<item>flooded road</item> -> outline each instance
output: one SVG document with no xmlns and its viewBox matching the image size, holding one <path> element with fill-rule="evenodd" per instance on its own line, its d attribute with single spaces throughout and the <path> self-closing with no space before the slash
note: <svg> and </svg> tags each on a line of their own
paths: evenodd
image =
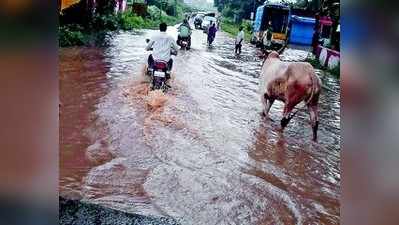
<svg viewBox="0 0 399 225">
<path fill-rule="evenodd" d="M 145 40 L 157 31 L 144 31 L 140 33 L 121 33 L 115 36 L 108 48 L 69 48 L 60 50 L 60 99 L 62 104 L 60 111 L 60 194 L 65 197 L 81 199 L 113 208 L 145 215 L 170 216 L 179 220 L 181 224 L 218 225 L 228 224 L 247 225 L 280 224 L 339 224 L 340 170 L 340 93 L 339 80 L 321 71 L 317 71 L 323 83 L 323 91 L 320 102 L 320 123 L 318 144 L 311 141 L 312 134 L 307 111 L 301 109 L 282 134 L 278 131 L 283 104 L 277 101 L 269 113 L 274 121 L 264 119 L 261 115 L 262 107 L 258 91 L 258 78 L 262 62 L 257 56 L 257 50 L 249 45 L 244 45 L 242 55 L 234 56 L 234 40 L 223 33 L 218 32 L 213 48 L 206 47 L 206 36 L 200 31 L 194 31 L 192 50 L 180 51 L 175 60 L 170 91 L 165 95 L 155 92 L 148 92 L 148 85 L 142 75 L 145 62 L 149 53 L 144 51 Z M 287 49 L 282 57 L 286 61 L 302 60 L 308 56 L 306 52 Z M 175 36 L 175 29 L 170 27 L 169 32 Z"/>
</svg>

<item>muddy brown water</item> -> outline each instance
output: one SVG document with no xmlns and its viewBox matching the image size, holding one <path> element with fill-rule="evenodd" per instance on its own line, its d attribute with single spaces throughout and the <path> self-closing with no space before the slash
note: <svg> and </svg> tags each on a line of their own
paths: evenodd
<svg viewBox="0 0 399 225">
<path fill-rule="evenodd" d="M 121 210 L 145 215 L 170 216 L 179 219 L 182 224 L 216 225 L 229 224 L 245 225 L 278 224 L 339 224 L 340 170 L 340 89 L 339 80 L 321 71 L 316 71 L 324 83 L 320 103 L 320 126 L 318 144 L 311 141 L 311 130 L 307 111 L 301 109 L 282 134 L 279 129 L 283 103 L 275 103 L 271 111 L 272 121 L 264 119 L 260 114 L 262 107 L 258 92 L 258 79 L 261 65 L 256 49 L 249 45 L 244 45 L 242 56 L 234 56 L 234 40 L 223 33 L 218 32 L 213 48 L 206 47 L 206 36 L 201 31 L 194 31 L 192 50 L 179 52 L 175 60 L 172 88 L 166 95 L 148 91 L 148 85 L 142 75 L 143 68 L 148 52 L 144 52 L 145 40 L 157 31 L 145 31 L 137 33 L 129 32 L 116 34 L 108 48 L 68 48 L 60 50 L 60 188 L 60 195 L 70 198 L 80 199 Z M 289 61 L 303 60 L 308 53 L 287 48 L 282 59 Z M 175 28 L 168 31 L 175 35 Z"/>
</svg>

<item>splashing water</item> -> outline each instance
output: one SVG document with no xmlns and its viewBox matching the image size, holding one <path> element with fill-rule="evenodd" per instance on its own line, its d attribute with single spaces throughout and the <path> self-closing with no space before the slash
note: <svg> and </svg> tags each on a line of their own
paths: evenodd
<svg viewBox="0 0 399 225">
<path fill-rule="evenodd" d="M 162 109 L 162 108 L 166 103 L 168 100 L 167 96 L 160 90 L 153 90 L 155 91 L 150 91 L 147 97 L 146 98 L 146 102 L 147 106 L 150 111 L 156 111 Z"/>
</svg>

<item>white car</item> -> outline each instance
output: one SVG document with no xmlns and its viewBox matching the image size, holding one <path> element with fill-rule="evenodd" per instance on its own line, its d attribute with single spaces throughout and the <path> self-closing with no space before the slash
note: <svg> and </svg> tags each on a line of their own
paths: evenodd
<svg viewBox="0 0 399 225">
<path fill-rule="evenodd" d="M 215 24 L 216 24 L 217 20 L 215 17 L 207 16 L 205 16 L 202 22 L 201 28 L 202 27 L 204 33 L 207 33 L 211 22 Z"/>
<path fill-rule="evenodd" d="M 198 29 L 202 28 L 201 25 L 203 21 L 204 17 L 204 15 L 202 14 L 197 14 L 194 19 L 194 24 L 196 29 Z"/>
</svg>

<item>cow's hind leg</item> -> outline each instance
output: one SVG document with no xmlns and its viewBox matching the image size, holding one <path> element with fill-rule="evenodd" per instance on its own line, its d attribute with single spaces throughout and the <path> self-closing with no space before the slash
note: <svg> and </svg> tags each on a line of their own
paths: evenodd
<svg viewBox="0 0 399 225">
<path fill-rule="evenodd" d="M 281 121 L 281 126 L 283 130 L 288 124 L 292 118 L 292 116 L 290 114 L 293 109 L 295 105 L 288 103 L 286 103 L 284 107 L 283 117 Z"/>
<path fill-rule="evenodd" d="M 262 99 L 264 107 L 263 114 L 266 117 L 268 117 L 269 112 L 275 100 L 276 99 L 272 98 L 265 93 Z"/>
<path fill-rule="evenodd" d="M 317 133 L 319 124 L 318 117 L 318 106 L 316 105 L 308 105 L 308 108 L 310 116 L 311 123 L 313 134 L 313 141 L 317 141 Z"/>
</svg>

